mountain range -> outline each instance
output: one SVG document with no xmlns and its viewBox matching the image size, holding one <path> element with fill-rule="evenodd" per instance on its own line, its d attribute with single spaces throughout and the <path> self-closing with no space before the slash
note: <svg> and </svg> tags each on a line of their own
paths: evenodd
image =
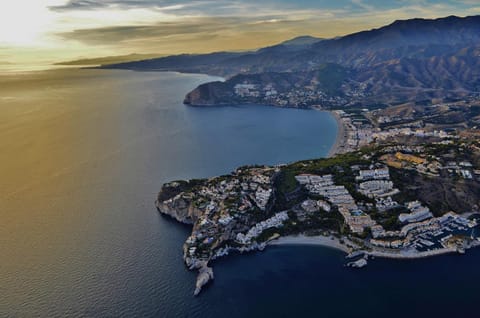
<svg viewBox="0 0 480 318">
<path fill-rule="evenodd" d="M 440 99 L 456 99 L 480 93 L 480 16 L 460 17 L 450 16 L 437 19 L 413 19 L 396 21 L 387 26 L 332 39 L 322 39 L 311 37 L 301 37 L 273 46 L 249 52 L 224 52 L 196 55 L 187 54 L 104 66 L 102 67 L 141 70 L 156 70 L 204 73 L 223 76 L 227 81 L 204 84 L 188 94 L 185 101 L 194 105 L 210 105 L 234 103 L 266 103 L 280 106 L 297 107 L 307 107 L 314 104 L 326 107 L 335 107 L 353 103 L 359 103 L 367 106 L 371 104 L 392 104 L 413 101 L 432 101 Z"/>
</svg>

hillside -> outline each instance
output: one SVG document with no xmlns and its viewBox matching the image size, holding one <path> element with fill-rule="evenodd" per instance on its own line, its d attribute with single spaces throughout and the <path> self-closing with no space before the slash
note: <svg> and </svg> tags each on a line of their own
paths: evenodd
<svg viewBox="0 0 480 318">
<path fill-rule="evenodd" d="M 397 21 L 381 28 L 356 33 L 338 38 L 325 40 L 308 37 L 301 37 L 277 45 L 252 52 L 236 53 L 215 53 L 203 55 L 183 55 L 107 66 L 111 68 L 125 68 L 139 70 L 171 70 L 187 72 L 199 72 L 224 76 L 230 78 L 226 83 L 203 86 L 200 92 L 193 92 L 187 96 L 186 102 L 193 104 L 203 104 L 207 95 L 210 104 L 227 102 L 224 98 L 237 97 L 234 90 L 236 84 L 248 84 L 257 85 L 261 91 L 269 90 L 272 83 L 275 92 L 293 92 L 298 88 L 292 83 L 300 83 L 313 89 L 306 89 L 305 94 L 321 93 L 322 98 L 310 98 L 308 104 L 330 104 L 329 100 L 338 99 L 335 106 L 340 106 L 344 103 L 358 103 L 366 105 L 373 103 L 393 103 L 430 100 L 436 98 L 461 98 L 480 91 L 480 16 L 462 17 L 451 16 L 438 19 L 416 19 Z M 316 84 L 318 79 L 313 75 L 315 71 L 325 68 L 325 64 L 343 70 L 346 76 L 329 79 L 327 74 L 322 74 L 321 81 L 332 80 L 333 84 L 328 87 Z M 281 102 L 272 103 L 298 107 L 306 106 L 302 100 L 297 106 L 293 100 L 283 98 Z M 266 76 L 263 82 L 258 80 L 264 73 L 273 74 L 282 74 L 280 80 Z M 248 102 L 269 102 L 263 99 L 248 98 Z M 235 74 L 246 74 L 241 83 Z M 234 98 L 231 102 L 244 101 L 244 98 Z"/>
</svg>

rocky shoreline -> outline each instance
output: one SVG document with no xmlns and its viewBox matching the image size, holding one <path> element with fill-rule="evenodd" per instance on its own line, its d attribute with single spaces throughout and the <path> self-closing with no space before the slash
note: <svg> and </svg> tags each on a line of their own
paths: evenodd
<svg viewBox="0 0 480 318">
<path fill-rule="evenodd" d="M 198 273 L 195 285 L 194 296 L 198 296 L 202 290 L 204 286 L 214 279 L 213 269 L 209 265 L 210 260 L 202 260 L 200 261 L 194 258 L 187 256 L 188 245 L 186 243 L 183 245 L 184 255 L 184 262 L 189 270 L 197 270 Z M 195 223 L 197 218 L 195 209 L 193 209 L 189 206 L 181 204 L 181 208 L 177 209 L 171 207 L 164 203 L 156 200 L 155 205 L 160 214 L 170 217 L 184 224 L 191 225 Z M 260 244 L 254 243 L 246 247 L 237 248 L 233 247 L 226 247 L 219 253 L 211 258 L 212 261 L 220 257 L 229 255 L 230 252 L 235 252 L 244 253 L 254 251 L 263 251 L 267 244 L 268 243 L 262 243 Z"/>
<path fill-rule="evenodd" d="M 188 247 L 186 243 L 183 246 L 184 253 L 183 260 L 189 270 L 198 270 L 197 278 L 193 295 L 198 296 L 202 290 L 202 288 L 214 279 L 213 269 L 209 265 L 209 260 L 205 260 L 199 261 L 193 258 L 187 256 L 187 251 Z M 155 200 L 155 205 L 159 213 L 172 218 L 183 224 L 192 225 L 196 219 L 195 210 L 183 205 L 180 209 L 173 209 L 166 204 Z M 219 257 L 228 255 L 230 252 L 235 251 L 241 253 L 253 251 L 261 251 L 265 248 L 266 244 L 258 244 L 254 243 L 247 247 L 238 248 L 228 247 L 224 249 L 220 255 L 214 256 L 211 260 L 217 259 Z"/>
</svg>

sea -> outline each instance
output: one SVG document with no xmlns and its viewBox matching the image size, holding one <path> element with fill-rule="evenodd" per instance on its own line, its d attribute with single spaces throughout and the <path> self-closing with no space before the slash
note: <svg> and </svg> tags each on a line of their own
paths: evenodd
<svg viewBox="0 0 480 318">
<path fill-rule="evenodd" d="M 197 297 L 193 296 L 196 273 L 187 270 L 182 261 L 182 245 L 192 229 L 159 214 L 154 207 L 156 196 L 163 183 L 171 180 L 208 177 L 229 173 L 238 166 L 249 164 L 276 164 L 326 156 L 335 142 L 338 127 L 334 118 L 327 112 L 258 106 L 194 107 L 182 105 L 186 93 L 201 83 L 222 79 L 204 75 L 116 70 L 71 69 L 0 75 L 0 317 L 353 317 L 479 317 L 480 311 L 477 300 L 480 280 L 480 250 L 469 250 L 466 255 L 450 255 L 413 261 L 372 259 L 367 267 L 360 270 L 345 267 L 344 253 L 329 248 L 313 246 L 272 246 L 261 252 L 228 256 L 214 263 L 215 280 Z"/>
</svg>

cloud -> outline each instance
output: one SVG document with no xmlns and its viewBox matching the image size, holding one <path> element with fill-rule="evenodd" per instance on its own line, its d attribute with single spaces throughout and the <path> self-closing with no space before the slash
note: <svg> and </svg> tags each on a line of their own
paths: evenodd
<svg viewBox="0 0 480 318">
<path fill-rule="evenodd" d="M 35 0 L 36 4 L 40 3 L 49 19 L 42 30 L 42 37 L 36 37 L 35 47 L 24 48 L 11 44 L 5 57 L 0 56 L 0 60 L 18 63 L 30 59 L 59 60 L 74 59 L 79 56 L 92 57 L 104 55 L 128 54 L 133 52 L 144 53 L 174 54 L 179 53 L 199 53 L 224 50 L 240 50 L 256 48 L 274 44 L 301 35 L 310 35 L 325 38 L 344 35 L 349 33 L 383 26 L 399 19 L 406 19 L 418 17 L 435 18 L 454 14 L 463 16 L 480 12 L 478 0 L 334 0 L 188 0 Z M 6 25 L 4 29 L 12 37 L 18 38 L 18 33 L 9 33 L 10 28 Z M 23 19 L 20 24 L 29 30 L 38 30 L 26 27 Z M 32 10 L 34 16 L 38 16 L 38 11 Z M 23 5 L 17 5 L 20 10 L 24 10 Z"/>
<path fill-rule="evenodd" d="M 173 37 L 186 34 L 191 35 L 208 32 L 214 32 L 228 24 L 234 22 L 236 18 L 218 18 L 214 19 L 210 18 L 198 18 L 188 21 L 162 22 L 152 25 L 146 25 L 140 26 L 134 25 L 116 26 L 99 28 L 85 29 L 80 29 L 69 32 L 57 34 L 65 39 L 71 39 L 83 42 L 87 44 L 114 44 L 120 42 L 129 42 L 141 39 L 145 40 L 166 37 Z"/>
<path fill-rule="evenodd" d="M 56 11 L 88 10 L 92 10 L 109 8 L 113 7 L 120 8 L 155 8 L 173 6 L 184 4 L 188 4 L 189 1 L 161 0 L 153 1 L 155 0 L 127 0 L 123 1 L 117 0 L 70 0 L 66 4 L 54 6 L 50 6 L 50 9 Z"/>
<path fill-rule="evenodd" d="M 353 4 L 359 7 L 364 10 L 369 11 L 374 11 L 375 9 L 373 5 L 368 4 L 361 0 L 351 0 L 352 4 Z"/>
<path fill-rule="evenodd" d="M 53 10 L 67 14 L 74 14 L 80 11 L 101 11 L 104 16 L 108 17 L 108 12 L 123 11 L 129 14 L 136 10 L 145 10 L 153 13 L 153 18 L 157 13 L 176 19 L 189 19 L 193 17 L 242 17 L 246 19 L 256 18 L 265 21 L 276 19 L 275 16 L 281 16 L 289 20 L 310 18 L 318 21 L 322 19 L 342 19 L 346 21 L 364 18 L 363 25 L 379 24 L 387 21 L 386 16 L 398 14 L 400 18 L 406 18 L 423 17 L 428 18 L 454 14 L 465 15 L 469 12 L 476 12 L 471 10 L 476 4 L 478 7 L 478 0 L 462 0 L 458 1 L 448 0 L 394 0 L 390 1 L 380 0 L 300 0 L 296 1 L 286 0 L 198 0 L 194 1 L 180 0 L 69 0 L 66 4 L 49 7 Z M 148 22 L 139 24 L 152 24 Z M 163 20 L 159 17 L 157 21 Z"/>
<path fill-rule="evenodd" d="M 272 44 L 294 36 L 299 32 L 305 32 L 297 29 L 303 26 L 303 19 L 292 19 L 282 16 L 270 16 L 257 18 L 231 17 L 200 17 L 170 22 L 161 22 L 150 25 L 129 25 L 75 30 L 58 34 L 63 40 L 74 40 L 90 46 L 115 46 L 119 48 L 129 48 L 134 47 L 138 50 L 152 52 L 208 52 L 216 50 L 232 50 L 259 47 L 266 43 Z M 265 41 L 266 37 L 270 40 Z"/>
<path fill-rule="evenodd" d="M 265 6 L 251 0 L 242 1 L 234 0 L 199 0 L 195 1 L 177 0 L 104 0 L 71 0 L 65 4 L 49 7 L 51 10 L 59 12 L 84 11 L 120 9 L 122 10 L 145 9 L 155 11 L 174 12 L 183 15 L 201 15 L 205 16 L 224 15 L 230 15 L 242 12 L 247 13 L 245 10 L 253 5 L 264 8 Z M 251 14 L 256 11 L 250 11 Z"/>
<path fill-rule="evenodd" d="M 127 1 L 109 0 L 104 1 L 84 0 L 72 0 L 65 5 L 71 9 L 82 6 L 88 6 L 90 10 L 102 10 L 106 7 L 122 6 L 131 9 L 148 6 L 155 10 L 176 5 L 169 17 L 174 16 L 174 20 L 156 21 L 146 21 L 142 24 L 128 23 L 121 25 L 85 28 L 77 28 L 68 32 L 56 33 L 62 40 L 75 41 L 87 46 L 104 47 L 111 47 L 126 53 L 134 52 L 155 53 L 200 53 L 218 50 L 230 50 L 251 49 L 273 44 L 300 35 L 311 35 L 325 38 L 343 35 L 388 24 L 395 20 L 416 17 L 432 18 L 449 15 L 453 13 L 461 15 L 462 11 L 452 12 L 451 3 L 436 3 L 425 6 L 428 0 L 413 1 L 407 0 L 395 1 L 397 5 L 385 7 L 380 4 L 376 7 L 376 1 L 360 0 L 337 0 L 337 7 L 328 9 L 306 9 L 297 7 L 284 10 L 294 2 L 278 1 L 278 6 L 272 7 L 268 0 L 256 5 L 251 1 L 216 0 L 184 1 L 175 1 L 131 0 Z M 324 5 L 322 0 L 317 0 L 315 5 Z M 310 4 L 309 0 L 304 0 L 303 5 Z"/>
</svg>

